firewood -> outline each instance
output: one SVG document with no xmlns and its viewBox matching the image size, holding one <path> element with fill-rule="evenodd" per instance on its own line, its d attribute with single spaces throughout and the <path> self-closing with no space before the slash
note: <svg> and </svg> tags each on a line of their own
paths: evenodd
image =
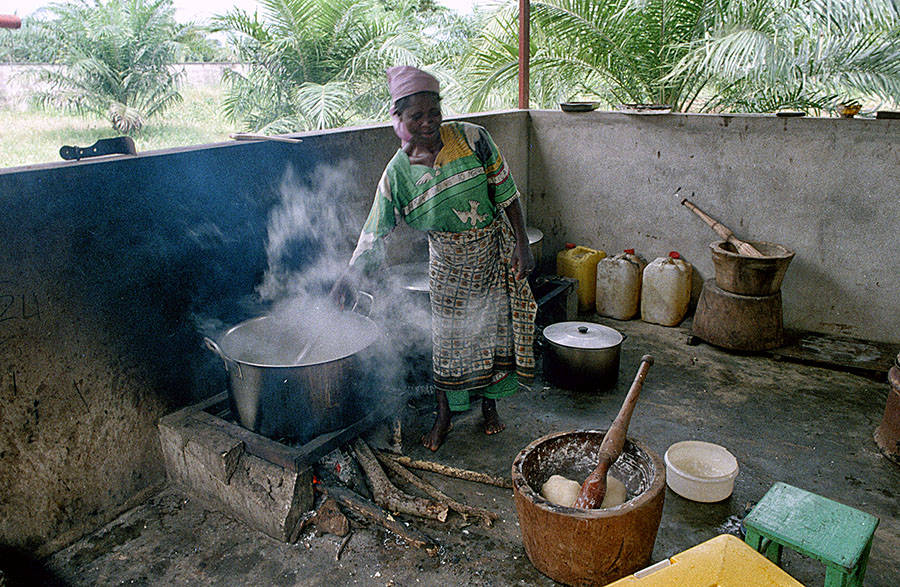
<svg viewBox="0 0 900 587">
<path fill-rule="evenodd" d="M 288 542 L 292 544 L 297 542 L 302 531 L 311 521 L 315 514 L 315 510 L 312 510 L 307 512 L 303 513 L 291 532 L 289 538 Z"/>
<path fill-rule="evenodd" d="M 342 487 L 332 486 L 325 486 L 320 483 L 315 485 L 316 490 L 332 498 L 349 511 L 363 518 L 373 521 L 393 533 L 412 546 L 425 549 L 431 557 L 438 553 L 438 546 L 429 538 L 414 528 L 406 526 L 396 520 L 381 508 L 351 490 Z"/>
<path fill-rule="evenodd" d="M 348 532 L 346 536 L 342 540 L 335 554 L 335 562 L 339 561 L 341 554 L 352 536 L 352 532 Z"/>
<path fill-rule="evenodd" d="M 393 451 L 399 454 L 402 454 L 402 421 L 400 417 L 396 415 L 391 422 L 391 447 Z"/>
<path fill-rule="evenodd" d="M 342 537 L 348 535 L 349 531 L 349 522 L 347 518 L 339 509 L 335 500 L 331 498 L 326 498 L 320 506 L 316 510 L 311 522 L 320 532 L 333 534 Z"/>
<path fill-rule="evenodd" d="M 408 514 L 444 522 L 449 514 L 449 505 L 418 497 L 407 495 L 392 484 L 378 462 L 368 445 L 358 437 L 351 445 L 356 458 L 368 479 L 375 503 L 384 508 L 394 512 Z"/>
<path fill-rule="evenodd" d="M 512 483 L 509 479 L 497 477 L 482 473 L 453 467 L 439 463 L 428 461 L 414 460 L 406 456 L 399 455 L 395 455 L 385 451 L 380 451 L 382 455 L 395 461 L 408 468 L 422 470 L 441 474 L 446 476 L 495 486 L 508 489 L 512 489 Z"/>
<path fill-rule="evenodd" d="M 469 514 L 481 519 L 484 525 L 490 527 L 493 521 L 500 519 L 498 515 L 491 511 L 458 502 L 445 494 L 432 484 L 409 471 L 399 463 L 392 460 L 380 452 L 375 454 L 381 463 L 393 473 L 421 490 L 437 501 L 447 504 L 450 509 L 462 515 L 465 520 Z"/>
</svg>

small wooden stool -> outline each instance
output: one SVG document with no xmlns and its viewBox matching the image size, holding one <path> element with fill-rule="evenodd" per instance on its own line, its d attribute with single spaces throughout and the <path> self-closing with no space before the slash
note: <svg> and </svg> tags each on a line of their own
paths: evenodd
<svg viewBox="0 0 900 587">
<path fill-rule="evenodd" d="M 879 522 L 878 518 L 853 508 L 781 482 L 776 482 L 744 520 L 747 543 L 779 566 L 783 545 L 799 553 L 823 562 L 826 566 L 825 587 L 845 587 L 862 585 L 874 533 Z"/>
</svg>

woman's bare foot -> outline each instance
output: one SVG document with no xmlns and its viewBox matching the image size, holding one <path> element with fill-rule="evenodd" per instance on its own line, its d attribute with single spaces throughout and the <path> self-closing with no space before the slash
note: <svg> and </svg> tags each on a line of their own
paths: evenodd
<svg viewBox="0 0 900 587">
<path fill-rule="evenodd" d="M 438 406 L 437 415 L 433 426 L 430 432 L 423 436 L 422 441 L 424 446 L 434 452 L 444 443 L 447 434 L 451 427 L 449 404 L 446 395 L 443 391 L 436 390 L 435 394 Z"/>
<path fill-rule="evenodd" d="M 505 429 L 505 425 L 500 420 L 496 407 L 496 403 L 494 399 L 482 398 L 482 411 L 484 419 L 484 428 L 485 434 L 490 435 L 498 433 Z"/>
</svg>

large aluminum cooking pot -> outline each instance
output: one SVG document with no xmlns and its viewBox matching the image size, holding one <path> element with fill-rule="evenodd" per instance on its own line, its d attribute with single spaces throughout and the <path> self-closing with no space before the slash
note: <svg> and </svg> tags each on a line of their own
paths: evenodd
<svg viewBox="0 0 900 587">
<path fill-rule="evenodd" d="M 618 377 L 621 346 L 625 336 L 613 328 L 590 322 L 568 321 L 555 323 L 544 328 L 543 335 L 546 342 L 544 356 L 544 372 L 548 379 L 559 386 L 571 389 L 590 391 L 604 391 L 614 386 Z"/>
<path fill-rule="evenodd" d="M 374 321 L 358 312 L 312 309 L 299 316 L 264 315 L 238 324 L 225 332 L 216 342 L 206 337 L 205 344 L 223 359 L 228 376 L 229 396 L 232 412 L 243 426 L 264 436 L 304 442 L 321 434 L 345 427 L 361 416 L 359 393 L 371 383 L 366 380 L 367 362 L 372 359 L 369 351 L 381 334 Z"/>
</svg>

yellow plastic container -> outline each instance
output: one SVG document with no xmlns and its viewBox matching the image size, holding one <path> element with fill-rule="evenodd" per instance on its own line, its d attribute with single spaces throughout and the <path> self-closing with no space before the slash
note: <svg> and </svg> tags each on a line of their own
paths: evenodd
<svg viewBox="0 0 900 587">
<path fill-rule="evenodd" d="M 724 534 L 711 539 L 633 574 L 611 583 L 606 587 L 680 587 L 689 585 L 727 587 L 802 587 L 804 586 L 768 559 L 735 536 Z"/>
<path fill-rule="evenodd" d="M 596 297 L 597 263 L 607 255 L 603 250 L 596 250 L 586 247 L 567 244 L 566 248 L 557 254 L 557 267 L 556 271 L 558 275 L 577 279 L 578 283 L 576 292 L 580 311 L 594 310 Z"/>
</svg>

